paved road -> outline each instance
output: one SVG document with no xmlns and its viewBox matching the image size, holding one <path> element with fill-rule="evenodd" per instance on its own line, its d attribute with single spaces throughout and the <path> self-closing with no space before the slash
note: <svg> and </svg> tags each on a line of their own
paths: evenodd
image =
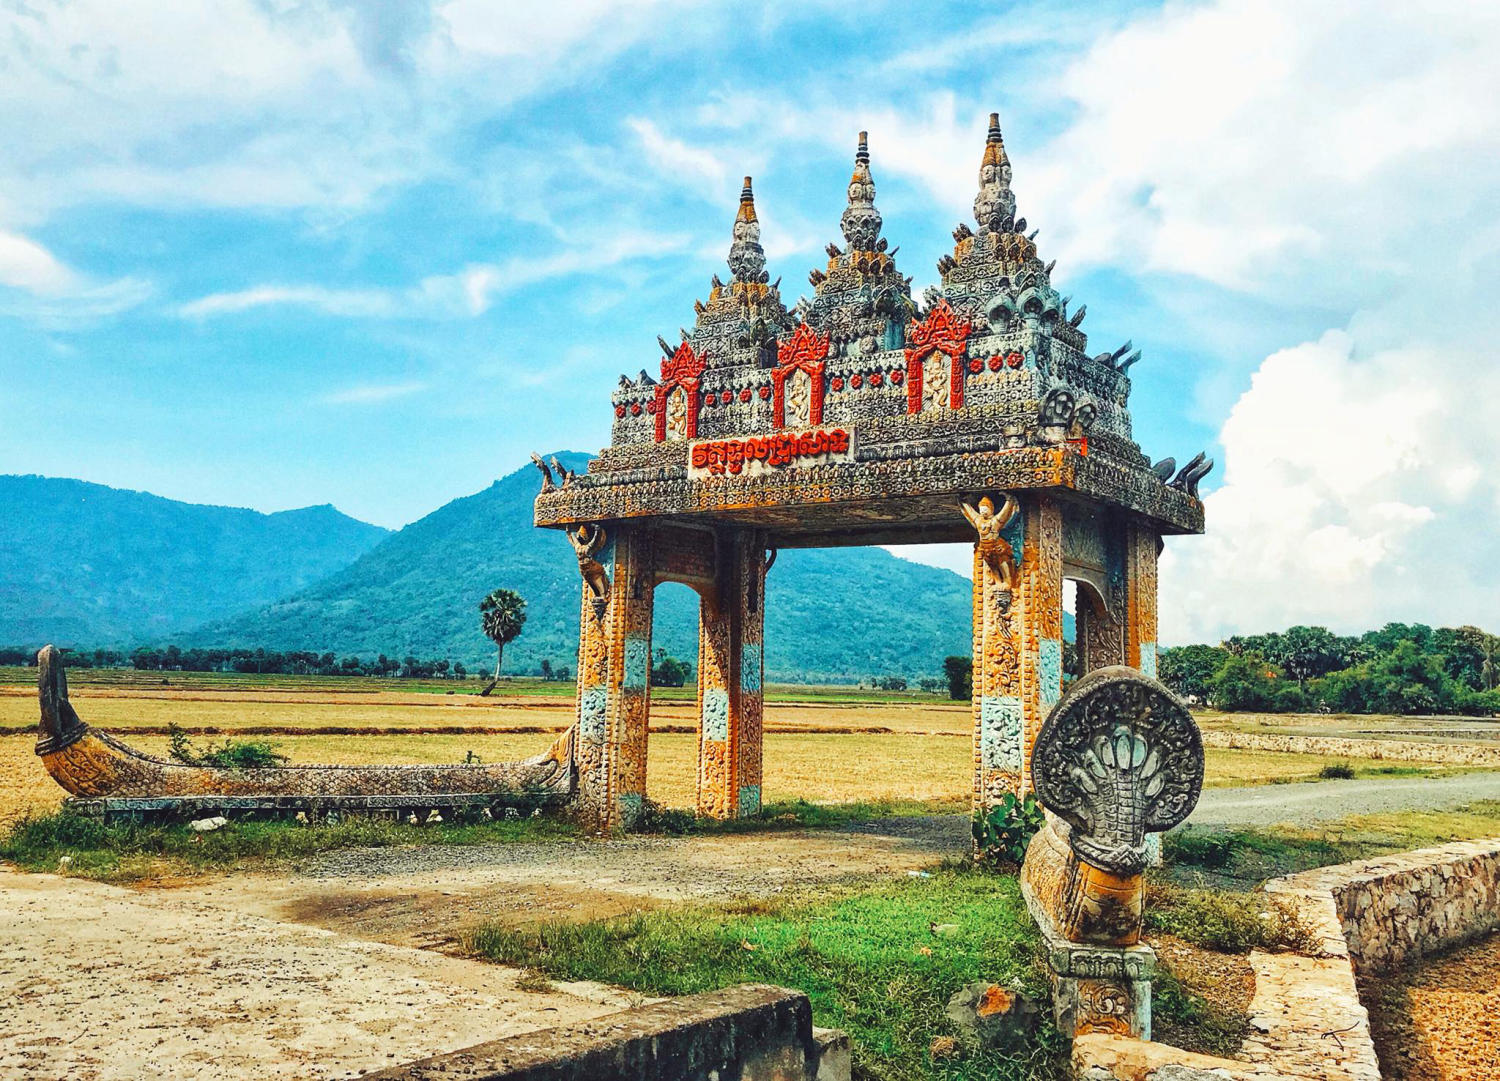
<svg viewBox="0 0 1500 1081">
<path fill-rule="evenodd" d="M 1481 772 L 1439 777 L 1403 777 L 1315 782 L 1235 788 L 1206 789 L 1189 821 L 1195 825 L 1262 826 L 1288 822 L 1296 824 L 1340 818 L 1346 815 L 1455 808 L 1480 799 L 1500 799 L 1500 772 Z"/>
</svg>

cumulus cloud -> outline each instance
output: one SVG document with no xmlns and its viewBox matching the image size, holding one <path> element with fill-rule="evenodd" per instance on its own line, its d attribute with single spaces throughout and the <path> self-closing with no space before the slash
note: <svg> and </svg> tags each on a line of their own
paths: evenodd
<svg viewBox="0 0 1500 1081">
<path fill-rule="evenodd" d="M 1316 340 L 1294 342 L 1262 360 L 1222 427 L 1223 481 L 1207 498 L 1208 536 L 1170 541 L 1162 572 L 1162 638 L 1172 643 L 1313 621 L 1351 631 L 1390 619 L 1492 623 L 1500 601 L 1497 581 L 1500 445 L 1487 435 L 1500 427 L 1500 382 L 1482 345 L 1500 330 L 1489 304 L 1500 265 L 1499 179 L 1488 165 L 1500 149 L 1500 119 L 1484 105 L 1500 87 L 1490 55 L 1500 44 L 1500 12 L 1485 6 L 1315 5 L 1225 2 L 1167 8 L 1103 39 L 1062 78 L 1079 111 L 1072 125 L 1042 151 L 1034 202 L 1067 260 L 1200 278 L 1273 303 L 1313 304 L 1348 314 Z"/>
</svg>

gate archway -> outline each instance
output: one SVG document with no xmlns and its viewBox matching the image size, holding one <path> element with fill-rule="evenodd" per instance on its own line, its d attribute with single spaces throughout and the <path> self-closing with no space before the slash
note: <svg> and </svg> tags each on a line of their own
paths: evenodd
<svg viewBox="0 0 1500 1081">
<path fill-rule="evenodd" d="M 683 581 L 701 596 L 697 696 L 699 813 L 722 818 L 755 813 L 761 805 L 764 584 L 769 562 L 778 548 L 968 541 L 974 544 L 974 798 L 978 810 L 1029 788 L 1030 749 L 1063 684 L 1063 579 L 1079 581 L 1079 654 L 1084 670 L 1120 662 L 1156 674 L 1156 565 L 1163 535 L 1202 532 L 1203 509 L 1195 486 L 1211 465 L 1200 455 L 1178 472 L 1169 460 L 1152 464 L 1131 437 L 1128 368 L 1140 357 L 1127 346 L 1090 357 L 1079 311 L 1070 315 L 1014 206 L 1008 158 L 993 115 L 981 165 L 974 225 L 956 229 L 954 253 L 940 261 L 941 286 L 918 304 L 883 237 L 865 136 L 861 134 L 841 225 L 844 242 L 811 277 L 815 293 L 789 313 L 766 269 L 753 193 L 746 178 L 729 253 L 730 282 L 716 278 L 680 346 L 663 345 L 659 379 L 622 377 L 614 393 L 612 442 L 581 476 L 547 479 L 534 507 L 536 525 L 571 530 L 583 572 L 575 758 L 582 815 L 601 829 L 630 825 L 644 803 L 653 588 L 660 581 Z"/>
</svg>

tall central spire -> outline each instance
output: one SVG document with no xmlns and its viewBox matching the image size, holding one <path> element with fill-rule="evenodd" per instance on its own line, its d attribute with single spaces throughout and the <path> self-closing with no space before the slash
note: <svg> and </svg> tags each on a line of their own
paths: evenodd
<svg viewBox="0 0 1500 1081">
<path fill-rule="evenodd" d="M 875 187 L 870 171 L 867 132 L 860 132 L 854 167 L 848 190 L 848 205 L 841 218 L 843 236 L 852 250 L 873 250 L 880 235 L 883 221 L 874 203 Z"/>
<path fill-rule="evenodd" d="M 980 189 L 974 201 L 974 215 L 982 233 L 1009 231 L 1015 215 L 1015 198 L 1010 186 L 1012 175 L 1011 164 L 1004 146 L 997 113 L 990 113 L 988 135 L 979 173 Z"/>
<path fill-rule="evenodd" d="M 754 203 L 751 177 L 745 176 L 739 206 L 733 229 L 733 238 L 728 258 L 728 262 L 734 282 L 763 283 L 769 279 L 765 271 L 766 259 L 760 240 L 760 229 Z"/>
</svg>

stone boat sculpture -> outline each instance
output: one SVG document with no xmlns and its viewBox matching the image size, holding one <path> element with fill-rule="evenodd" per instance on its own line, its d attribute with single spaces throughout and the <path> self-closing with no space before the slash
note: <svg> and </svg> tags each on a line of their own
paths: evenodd
<svg viewBox="0 0 1500 1081">
<path fill-rule="evenodd" d="M 36 752 L 53 778 L 74 797 L 79 809 L 109 815 L 161 812 L 266 811 L 426 811 L 468 807 L 474 809 L 533 808 L 566 804 L 574 793 L 573 729 L 567 730 L 545 753 L 513 763 L 373 766 L 314 765 L 240 769 L 181 764 L 147 755 L 82 721 L 69 701 L 64 665 L 58 650 L 48 645 L 38 655 L 38 686 L 41 714 Z"/>
</svg>

